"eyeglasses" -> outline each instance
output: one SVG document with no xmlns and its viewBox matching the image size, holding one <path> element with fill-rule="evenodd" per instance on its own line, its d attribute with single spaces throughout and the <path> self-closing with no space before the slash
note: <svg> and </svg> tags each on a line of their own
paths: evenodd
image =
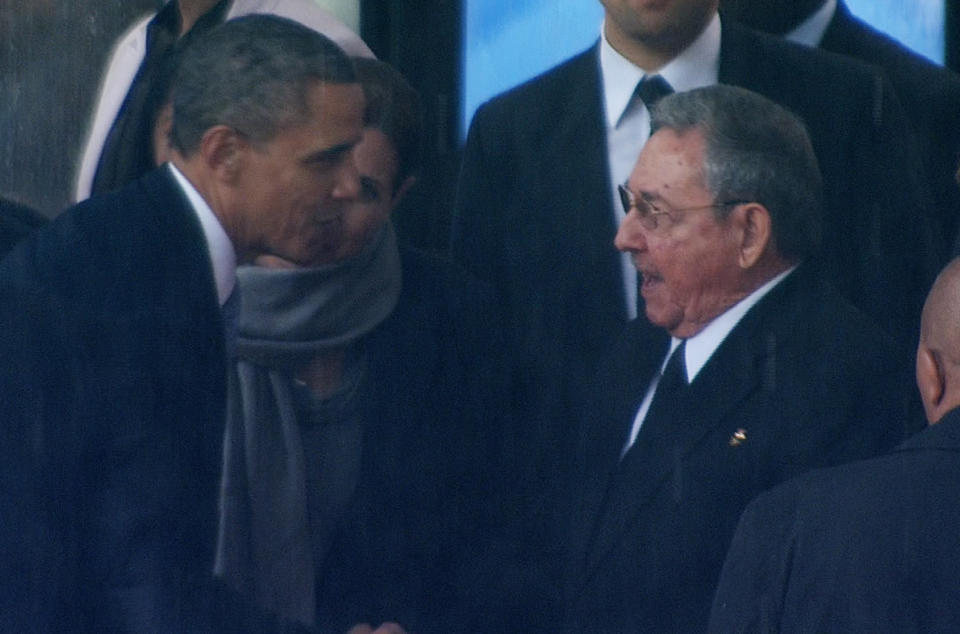
<svg viewBox="0 0 960 634">
<path fill-rule="evenodd" d="M 674 209 L 670 212 L 663 211 L 652 202 L 642 197 L 637 197 L 623 184 L 618 184 L 618 191 L 621 203 L 625 214 L 629 215 L 631 209 L 636 208 L 641 225 L 648 230 L 655 230 L 660 226 L 660 218 L 664 216 L 674 221 L 673 213 L 699 211 L 734 206 L 748 202 L 743 200 L 735 200 L 720 202 L 715 202 L 708 205 Z"/>
</svg>

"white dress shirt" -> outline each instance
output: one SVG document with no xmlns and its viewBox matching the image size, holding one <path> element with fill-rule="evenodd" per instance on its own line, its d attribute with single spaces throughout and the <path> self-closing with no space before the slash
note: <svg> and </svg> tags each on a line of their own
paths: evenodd
<svg viewBox="0 0 960 634">
<path fill-rule="evenodd" d="M 231 241 L 218 219 L 208 204 L 184 175 L 171 163 L 167 163 L 181 189 L 189 200 L 190 204 L 200 223 L 204 234 L 213 270 L 220 307 L 226 302 L 236 284 L 236 253 Z"/>
<path fill-rule="evenodd" d="M 650 126 L 650 114 L 640 100 L 630 101 L 638 82 L 646 75 L 645 71 L 632 63 L 615 50 L 606 39 L 605 26 L 601 30 L 599 57 L 605 112 L 610 171 L 610 182 L 613 204 L 612 214 L 617 227 L 622 222 L 624 215 L 617 192 L 617 185 L 625 183 L 649 134 Z M 657 71 L 670 85 L 677 92 L 715 84 L 718 80 L 721 28 L 720 19 L 716 14 L 699 37 L 675 58 Z M 636 318 L 637 290 L 637 272 L 628 254 L 622 254 L 622 264 L 627 313 L 630 319 Z"/>
<path fill-rule="evenodd" d="M 756 290 L 710 322 L 703 330 L 686 340 L 684 356 L 688 384 L 692 382 L 732 330 L 757 302 L 791 273 L 797 266 L 793 266 L 769 280 Z M 621 452 L 621 458 L 635 441 L 651 403 L 658 384 L 672 352 L 681 343 L 681 339 L 674 337 L 658 373 L 651 382 L 634 420 L 630 434 Z"/>
</svg>

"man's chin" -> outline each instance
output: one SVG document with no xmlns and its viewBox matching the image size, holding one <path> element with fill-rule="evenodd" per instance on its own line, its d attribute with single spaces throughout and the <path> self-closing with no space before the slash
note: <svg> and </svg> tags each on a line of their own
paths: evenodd
<svg viewBox="0 0 960 634">
<path fill-rule="evenodd" d="M 655 303 L 648 300 L 646 304 L 646 314 L 647 318 L 651 323 L 672 333 L 676 329 L 682 324 L 682 314 L 674 309 L 665 308 L 661 308 Z"/>
</svg>

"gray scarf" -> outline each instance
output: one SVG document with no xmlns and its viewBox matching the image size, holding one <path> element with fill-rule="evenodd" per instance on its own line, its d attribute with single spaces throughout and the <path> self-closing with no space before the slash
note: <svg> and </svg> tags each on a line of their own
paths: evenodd
<svg viewBox="0 0 960 634">
<path fill-rule="evenodd" d="M 243 304 L 238 325 L 237 352 L 239 357 L 258 364 L 285 370 L 291 362 L 297 363 L 317 352 L 344 347 L 356 341 L 383 321 L 396 306 L 401 284 L 401 268 L 395 234 L 391 224 L 387 223 L 368 245 L 355 257 L 335 264 L 309 269 L 275 269 L 253 266 L 239 267 L 237 274 Z"/>
<path fill-rule="evenodd" d="M 357 256 L 329 266 L 299 270 L 282 270 L 251 266 L 238 268 L 238 284 L 241 294 L 235 353 L 229 376 L 227 420 L 225 429 L 219 530 L 214 573 L 235 589 L 252 597 L 260 608 L 309 626 L 315 622 L 315 569 L 308 518 L 305 455 L 292 392 L 292 370 L 319 352 L 349 346 L 380 324 L 394 309 L 401 289 L 401 265 L 394 231 L 389 222 Z"/>
</svg>

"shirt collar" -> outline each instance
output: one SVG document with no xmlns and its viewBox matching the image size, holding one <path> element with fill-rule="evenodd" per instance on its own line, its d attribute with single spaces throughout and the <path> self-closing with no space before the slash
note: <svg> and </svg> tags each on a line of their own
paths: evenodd
<svg viewBox="0 0 960 634">
<path fill-rule="evenodd" d="M 685 353 L 685 365 L 687 372 L 688 381 L 692 382 L 701 369 L 706 365 L 712 355 L 738 323 L 754 305 L 798 267 L 793 266 L 774 277 L 709 323 L 703 330 L 686 340 Z M 680 343 L 681 339 L 673 337 L 671 342 L 670 353 Z"/>
<path fill-rule="evenodd" d="M 815 12 L 798 26 L 784 35 L 784 39 L 811 47 L 818 47 L 835 13 L 837 6 L 837 0 L 827 0 L 821 8 Z"/>
<path fill-rule="evenodd" d="M 685 50 L 657 71 L 670 85 L 677 92 L 715 84 L 718 79 L 721 31 L 719 15 L 715 15 L 704 30 Z M 610 45 L 605 35 L 605 24 L 601 29 L 599 52 L 601 76 L 608 127 L 616 125 L 629 103 L 638 82 L 646 75 L 644 71 L 625 58 Z"/>
<path fill-rule="evenodd" d="M 231 241 L 214 212 L 200 194 L 185 176 L 171 163 L 167 163 L 178 184 L 188 200 L 201 225 L 208 249 L 213 269 L 219 304 L 223 305 L 233 290 L 236 283 L 236 253 Z"/>
</svg>

